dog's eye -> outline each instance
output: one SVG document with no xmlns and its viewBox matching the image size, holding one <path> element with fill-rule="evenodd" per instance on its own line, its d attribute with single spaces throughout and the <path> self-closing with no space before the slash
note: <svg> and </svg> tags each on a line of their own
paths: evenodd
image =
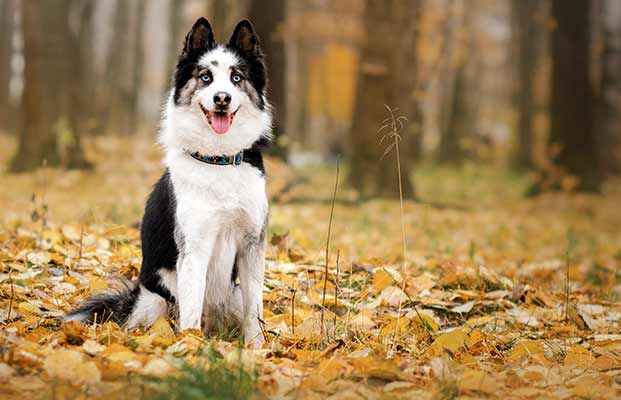
<svg viewBox="0 0 621 400">
<path fill-rule="evenodd" d="M 232 82 L 237 83 L 241 82 L 243 78 L 241 75 L 241 74 L 234 72 L 233 74 L 232 72 L 231 78 Z"/>
<path fill-rule="evenodd" d="M 208 74 L 204 74 L 200 76 L 201 81 L 205 82 L 206 83 L 210 83 L 211 81 L 211 76 Z"/>
</svg>

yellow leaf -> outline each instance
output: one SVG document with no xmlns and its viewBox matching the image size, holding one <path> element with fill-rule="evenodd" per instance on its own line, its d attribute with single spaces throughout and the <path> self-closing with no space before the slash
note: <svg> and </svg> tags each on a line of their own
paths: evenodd
<svg viewBox="0 0 621 400">
<path fill-rule="evenodd" d="M 321 335 L 321 323 L 319 318 L 313 317 L 305 320 L 302 324 L 298 325 L 295 329 L 295 333 L 298 337 L 306 339 L 318 339 Z"/>
<path fill-rule="evenodd" d="M 39 315 L 41 314 L 41 310 L 35 305 L 29 302 L 26 301 L 21 303 L 18 306 L 18 308 L 21 312 L 30 314 Z"/>
<path fill-rule="evenodd" d="M 101 373 L 93 361 L 84 361 L 83 355 L 79 352 L 73 350 L 63 349 L 59 349 L 46 358 L 43 366 L 45 371 L 50 377 L 68 381 L 77 385 L 91 385 L 100 382 L 101 378 Z"/>
<path fill-rule="evenodd" d="M 108 283 L 104 280 L 100 278 L 95 278 L 90 279 L 90 290 L 91 294 L 95 294 L 103 292 L 107 290 L 109 286 L 108 287 Z"/>
<path fill-rule="evenodd" d="M 328 382 L 338 378 L 350 367 L 345 361 L 335 358 L 322 360 L 317 368 L 317 372 L 322 375 L 324 379 L 328 381 Z"/>
<path fill-rule="evenodd" d="M 408 301 L 408 297 L 401 288 L 394 286 L 386 286 L 382 291 L 378 297 L 378 299 L 381 305 L 386 305 L 396 307 L 405 303 Z"/>
<path fill-rule="evenodd" d="M 596 369 L 600 371 L 606 371 L 614 369 L 617 369 L 621 367 L 621 361 L 612 357 L 611 355 L 605 354 L 596 359 L 592 366 Z"/>
<path fill-rule="evenodd" d="M 380 360 L 369 357 L 364 357 L 360 358 L 352 359 L 351 362 L 354 368 L 354 373 L 364 377 L 384 379 L 390 381 L 398 380 L 401 374 L 401 370 L 392 360 Z"/>
<path fill-rule="evenodd" d="M 385 288 L 392 285 L 396 282 L 394 277 L 390 274 L 389 274 L 385 268 L 377 268 L 374 273 L 373 278 L 373 285 L 377 293 L 380 293 Z"/>
<path fill-rule="evenodd" d="M 427 350 L 426 355 L 430 357 L 442 355 L 446 350 L 454 354 L 462 347 L 463 347 L 468 336 L 463 330 L 459 329 L 439 335 Z"/>
<path fill-rule="evenodd" d="M 571 345 L 567 351 L 565 356 L 564 363 L 567 366 L 573 366 L 586 368 L 591 366 L 595 360 L 595 359 L 588 350 L 583 347 L 579 345 Z"/>
<path fill-rule="evenodd" d="M 153 342 L 156 345 L 167 346 L 172 344 L 176 339 L 175 334 L 168 321 L 164 318 L 158 318 L 152 326 L 151 330 L 154 335 Z"/>
<path fill-rule="evenodd" d="M 467 370 L 459 380 L 459 384 L 460 392 L 480 392 L 488 394 L 494 394 L 498 388 L 497 381 L 482 371 L 471 370 Z"/>
<path fill-rule="evenodd" d="M 380 329 L 380 334 L 384 336 L 391 337 L 395 335 L 400 335 L 407 332 L 409 327 L 409 322 L 410 322 L 407 318 L 403 317 L 399 319 L 395 318 L 385 325 Z"/>
<path fill-rule="evenodd" d="M 528 340 L 516 344 L 511 353 L 509 357 L 511 361 L 520 362 L 524 358 L 530 358 L 537 355 L 543 355 L 545 349 L 544 345 L 542 341 Z"/>
<path fill-rule="evenodd" d="M 149 361 L 144 367 L 141 372 L 145 375 L 156 376 L 160 377 L 170 373 L 175 369 L 170 365 L 171 364 L 160 358 L 154 358 Z"/>
<path fill-rule="evenodd" d="M 363 314 L 359 314 L 354 317 L 350 320 L 350 324 L 353 328 L 361 330 L 366 330 L 375 328 L 377 324 L 368 316 Z"/>
</svg>

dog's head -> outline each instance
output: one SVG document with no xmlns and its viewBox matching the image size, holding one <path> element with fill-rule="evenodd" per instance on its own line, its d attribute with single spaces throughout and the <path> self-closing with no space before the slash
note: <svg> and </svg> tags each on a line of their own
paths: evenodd
<svg viewBox="0 0 621 400">
<path fill-rule="evenodd" d="M 237 25 L 227 45 L 219 45 L 215 42 L 212 28 L 206 19 L 200 18 L 186 36 L 182 52 L 179 58 L 174 76 L 174 86 L 167 108 L 162 138 L 165 146 L 180 149 L 200 152 L 204 154 L 231 154 L 250 147 L 255 142 L 263 137 L 269 137 L 271 129 L 271 112 L 265 96 L 267 75 L 259 40 L 249 20 L 243 20 Z"/>
</svg>

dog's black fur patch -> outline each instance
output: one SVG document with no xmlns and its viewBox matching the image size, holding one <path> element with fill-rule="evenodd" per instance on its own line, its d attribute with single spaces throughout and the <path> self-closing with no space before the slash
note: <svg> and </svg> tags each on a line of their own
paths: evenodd
<svg viewBox="0 0 621 400">
<path fill-rule="evenodd" d="M 167 169 L 154 187 L 147 201 L 141 227 L 141 236 L 143 259 L 139 279 L 141 284 L 148 290 L 161 296 L 169 302 L 175 302 L 174 298 L 168 289 L 161 284 L 159 272 L 160 269 L 172 270 L 176 269 L 176 264 L 179 253 L 174 237 L 176 205 L 169 173 Z"/>
</svg>

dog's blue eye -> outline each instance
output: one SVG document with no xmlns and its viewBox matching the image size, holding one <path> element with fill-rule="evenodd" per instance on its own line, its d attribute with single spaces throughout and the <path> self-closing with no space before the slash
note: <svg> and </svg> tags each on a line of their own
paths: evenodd
<svg viewBox="0 0 621 400">
<path fill-rule="evenodd" d="M 231 77 L 232 82 L 237 83 L 241 82 L 242 78 L 241 74 L 233 73 Z"/>
<path fill-rule="evenodd" d="M 211 76 L 210 78 L 209 74 L 205 74 L 200 77 L 200 78 L 203 82 L 208 83 L 211 81 Z"/>
</svg>

